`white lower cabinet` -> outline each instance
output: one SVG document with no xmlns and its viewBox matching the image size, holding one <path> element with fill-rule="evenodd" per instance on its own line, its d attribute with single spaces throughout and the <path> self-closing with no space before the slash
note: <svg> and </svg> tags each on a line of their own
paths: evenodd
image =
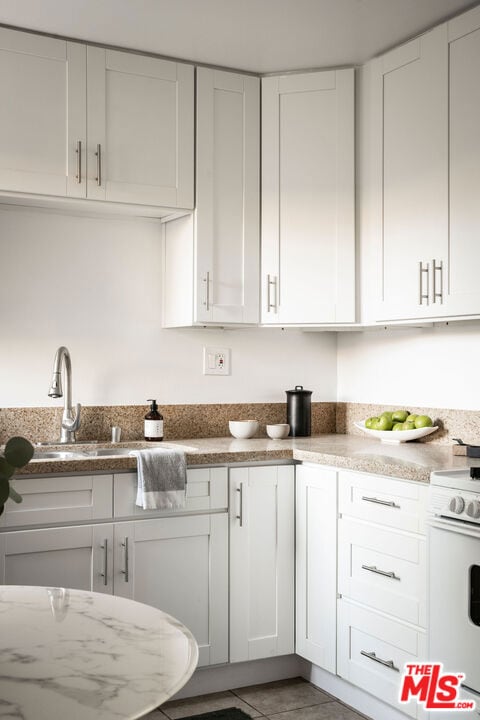
<svg viewBox="0 0 480 720">
<path fill-rule="evenodd" d="M 129 598 L 158 608 L 176 617 L 191 630 L 199 646 L 199 666 L 228 662 L 228 525 L 226 512 L 202 515 L 174 517 L 119 523 L 114 524 L 114 594 Z"/>
<path fill-rule="evenodd" d="M 296 469 L 296 654 L 333 673 L 336 671 L 337 533 L 337 471 L 319 466 L 299 465 Z"/>
<path fill-rule="evenodd" d="M 230 472 L 230 661 L 237 662 L 288 654 L 294 652 L 294 468 L 290 466 L 234 467 Z"/>
<path fill-rule="evenodd" d="M 400 685 L 404 664 L 408 662 L 426 660 L 426 633 L 342 599 L 338 603 L 338 648 L 337 671 L 340 676 L 387 703 L 399 708 Z M 401 709 L 412 717 L 417 717 L 417 704 L 415 700 Z"/>
<path fill-rule="evenodd" d="M 113 589 L 112 573 L 113 524 L 100 524 L 68 527 L 27 530 L 0 534 L 0 584 L 17 585 L 33 585 L 70 588 L 91 591 L 111 593 Z"/>
</svg>

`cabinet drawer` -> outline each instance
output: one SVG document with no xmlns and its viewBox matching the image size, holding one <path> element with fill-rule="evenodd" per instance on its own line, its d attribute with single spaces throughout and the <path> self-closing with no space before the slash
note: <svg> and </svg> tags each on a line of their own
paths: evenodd
<svg viewBox="0 0 480 720">
<path fill-rule="evenodd" d="M 337 671 L 340 676 L 359 687 L 398 709 L 399 692 L 405 663 L 426 658 L 426 641 L 425 634 L 399 622 L 385 618 L 376 613 L 349 603 L 343 599 L 338 601 Z M 413 717 L 417 717 L 417 704 L 415 700 L 404 706 L 404 712 Z"/>
<path fill-rule="evenodd" d="M 339 560 L 338 589 L 340 593 L 348 598 L 364 604 L 374 609 L 393 615 L 397 618 L 424 627 L 426 623 L 426 557 L 425 540 L 412 536 L 345 518 L 341 518 L 338 527 L 338 549 Z"/>
<path fill-rule="evenodd" d="M 22 504 L 6 503 L 4 513 L 0 519 L 0 527 L 13 527 L 43 525 L 57 523 L 68 524 L 73 522 L 112 518 L 112 475 L 95 475 L 91 476 L 69 476 L 26 478 L 14 478 L 12 484 L 15 490 L 23 497 Z"/>
<path fill-rule="evenodd" d="M 137 490 L 137 473 L 118 474 L 114 476 L 114 518 L 160 516 L 195 511 L 205 511 L 228 508 L 228 473 L 227 468 L 201 468 L 187 470 L 186 501 L 185 507 L 179 510 L 145 510 L 135 505 Z"/>
<path fill-rule="evenodd" d="M 428 488 L 424 485 L 363 473 L 340 471 L 339 476 L 339 513 L 394 528 L 425 534 L 425 525 L 426 503 Z"/>
</svg>

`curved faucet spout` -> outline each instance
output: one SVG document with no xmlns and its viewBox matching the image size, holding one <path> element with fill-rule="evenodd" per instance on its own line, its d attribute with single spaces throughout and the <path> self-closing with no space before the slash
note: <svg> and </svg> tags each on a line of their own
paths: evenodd
<svg viewBox="0 0 480 720">
<path fill-rule="evenodd" d="M 80 418 L 81 406 L 77 403 L 76 413 L 74 413 L 72 403 L 72 370 L 70 353 L 65 346 L 61 346 L 57 350 L 54 361 L 52 380 L 48 394 L 50 397 L 57 398 L 64 396 L 64 408 L 61 426 L 61 435 L 60 442 L 65 443 L 75 442 L 75 433 L 78 429 L 80 425 Z M 65 368 L 66 386 L 66 390 L 64 395 L 62 383 L 62 364 Z"/>
</svg>

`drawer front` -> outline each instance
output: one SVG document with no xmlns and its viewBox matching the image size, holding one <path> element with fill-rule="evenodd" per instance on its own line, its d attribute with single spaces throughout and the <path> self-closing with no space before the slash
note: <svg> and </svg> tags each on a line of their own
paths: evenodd
<svg viewBox="0 0 480 720">
<path fill-rule="evenodd" d="M 385 525 L 389 527 L 418 533 L 425 534 L 425 521 L 428 486 L 364 473 L 341 471 L 339 475 L 339 512 L 345 515 Z"/>
<path fill-rule="evenodd" d="M 137 492 L 137 473 L 118 474 L 114 476 L 114 518 L 162 516 L 187 512 L 197 512 L 228 508 L 228 468 L 201 468 L 187 470 L 186 501 L 185 507 L 176 511 L 168 510 L 144 510 L 135 504 Z"/>
<path fill-rule="evenodd" d="M 387 619 L 376 613 L 349 603 L 343 599 L 338 601 L 337 671 L 340 676 L 381 700 L 399 709 L 398 701 L 404 666 L 407 662 L 426 661 L 426 634 L 394 620 Z M 415 700 L 403 706 L 403 711 L 412 717 L 417 717 L 417 704 Z"/>
<path fill-rule="evenodd" d="M 424 627 L 426 623 L 426 543 L 424 539 L 345 518 L 339 520 L 338 529 L 338 589 L 341 595 L 375 609 L 392 615 L 399 619 Z"/>
<path fill-rule="evenodd" d="M 94 475 L 92 476 L 69 476 L 26 478 L 14 478 L 11 485 L 23 498 L 22 503 L 16 504 L 10 501 L 6 503 L 4 513 L 0 519 L 0 527 L 12 528 L 16 527 L 46 525 L 56 523 L 68 524 L 77 522 L 112 518 L 113 475 Z"/>
</svg>

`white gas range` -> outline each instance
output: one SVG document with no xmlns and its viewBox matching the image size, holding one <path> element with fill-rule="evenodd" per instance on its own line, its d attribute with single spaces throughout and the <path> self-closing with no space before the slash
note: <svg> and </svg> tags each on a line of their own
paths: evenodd
<svg viewBox="0 0 480 720">
<path fill-rule="evenodd" d="M 474 695 L 478 706 L 480 702 L 480 461 L 479 466 L 468 469 L 432 473 L 428 511 L 429 541 L 429 656 L 432 661 L 440 661 L 448 671 L 465 673 L 464 687 Z"/>
</svg>

